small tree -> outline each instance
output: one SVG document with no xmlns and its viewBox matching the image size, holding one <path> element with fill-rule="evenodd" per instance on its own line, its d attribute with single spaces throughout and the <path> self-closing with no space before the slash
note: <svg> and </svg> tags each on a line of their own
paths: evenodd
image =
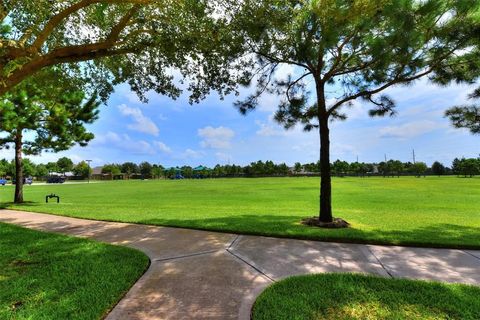
<svg viewBox="0 0 480 320">
<path fill-rule="evenodd" d="M 460 161 L 459 168 L 460 172 L 466 177 L 472 177 L 478 174 L 480 174 L 480 161 L 479 159 L 471 158 L 462 158 Z"/>
<path fill-rule="evenodd" d="M 97 118 L 99 104 L 94 96 L 86 101 L 84 93 L 68 83 L 68 79 L 56 69 L 49 69 L 38 76 L 22 83 L 4 95 L 0 101 L 0 132 L 4 132 L 6 136 L 0 138 L 0 147 L 8 147 L 13 144 L 15 151 L 16 185 L 14 199 L 15 204 L 23 202 L 23 175 L 22 154 L 39 154 L 43 151 L 52 151 L 56 152 L 69 149 L 76 143 L 84 147 L 95 136 L 87 130 L 83 125 L 93 123 Z"/>
<path fill-rule="evenodd" d="M 140 162 L 139 168 L 140 174 L 141 174 L 143 178 L 150 178 L 152 174 L 152 165 L 148 162 L 142 162 L 141 164 Z"/>
<path fill-rule="evenodd" d="M 61 173 L 65 174 L 67 172 L 71 172 L 74 166 L 74 165 L 72 160 L 66 157 L 63 157 L 57 160 L 57 166 L 59 169 Z"/>
<path fill-rule="evenodd" d="M 332 165 L 331 167 L 333 172 L 338 176 L 342 176 L 343 177 L 349 170 L 349 165 L 346 161 L 342 161 L 337 159 Z"/>
<path fill-rule="evenodd" d="M 48 162 L 46 165 L 46 167 L 48 171 L 48 173 L 55 172 L 59 172 L 59 169 L 56 162 Z"/>
<path fill-rule="evenodd" d="M 432 173 L 435 175 L 439 175 L 437 176 L 444 175 L 446 171 L 446 170 L 444 165 L 437 161 L 435 161 L 432 165 Z"/>
<path fill-rule="evenodd" d="M 297 162 L 294 165 L 294 171 L 295 173 L 299 173 L 301 172 L 303 167 L 301 163 Z"/>
<path fill-rule="evenodd" d="M 108 174 L 112 176 L 113 179 L 113 176 L 120 175 L 121 173 L 120 166 L 116 164 L 106 164 L 106 165 L 102 167 L 101 173 L 104 174 Z"/>
<path fill-rule="evenodd" d="M 445 84 L 452 80 L 451 74 L 455 74 L 455 80 L 471 82 L 476 79 L 478 66 L 479 1 L 466 1 L 366 0 L 358 1 L 345 0 L 333 1 L 308 0 L 304 1 L 277 0 L 247 0 L 240 2 L 241 9 L 237 9 L 238 1 L 232 1 L 233 10 L 241 12 L 234 17 L 242 49 L 257 57 L 249 64 L 243 64 L 255 81 L 257 89 L 255 93 L 236 104 L 242 114 L 255 109 L 262 94 L 273 93 L 284 97 L 274 118 L 288 129 L 299 123 L 305 131 L 318 130 L 320 142 L 320 154 L 321 172 L 319 221 L 329 224 L 333 221 L 331 201 L 330 137 L 329 123 L 334 120 L 343 120 L 347 118 L 347 111 L 358 98 L 373 105 L 370 115 L 393 115 L 395 111 L 395 102 L 381 92 L 393 86 L 408 85 L 419 79 L 428 77 L 438 83 Z M 277 77 L 276 72 L 281 65 L 295 66 L 297 71 L 284 78 Z"/>
<path fill-rule="evenodd" d="M 35 176 L 38 180 L 43 179 L 47 176 L 49 172 L 47 166 L 43 164 L 38 164 L 36 168 L 36 172 Z"/>
<path fill-rule="evenodd" d="M 413 166 L 412 168 L 414 173 L 417 177 L 422 177 L 420 176 L 425 175 L 426 170 L 427 172 L 428 166 L 423 162 L 416 162 Z"/>
<path fill-rule="evenodd" d="M 130 178 L 131 175 L 139 172 L 138 165 L 132 162 L 126 162 L 121 165 L 121 172 L 127 175 L 127 179 Z"/>
<path fill-rule="evenodd" d="M 9 171 L 9 166 L 10 166 L 9 162 L 5 159 L 1 159 L 0 162 L 0 177 L 2 178 L 6 176 L 8 171 Z"/>
<path fill-rule="evenodd" d="M 87 162 L 83 161 L 81 161 L 81 162 L 74 166 L 72 170 L 75 175 L 84 179 L 89 177 L 91 175 L 92 171 L 92 170 Z"/>
<path fill-rule="evenodd" d="M 36 167 L 37 167 L 33 162 L 28 159 L 23 159 L 23 164 L 22 162 L 23 168 L 23 176 L 26 177 L 31 177 L 35 175 L 36 175 Z"/>
<path fill-rule="evenodd" d="M 165 168 L 161 165 L 154 164 L 152 167 L 152 173 L 153 177 L 158 179 L 159 178 L 163 175 L 164 169 Z"/>
</svg>

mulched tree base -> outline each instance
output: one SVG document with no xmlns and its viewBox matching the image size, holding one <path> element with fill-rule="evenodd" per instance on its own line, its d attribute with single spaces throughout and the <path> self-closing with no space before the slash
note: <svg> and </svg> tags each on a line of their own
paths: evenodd
<svg viewBox="0 0 480 320">
<path fill-rule="evenodd" d="M 319 221 L 319 217 L 313 217 L 309 218 L 306 218 L 302 219 L 301 223 L 308 226 L 312 226 L 324 228 L 349 228 L 350 224 L 346 221 L 340 218 L 335 218 L 334 217 L 333 222 L 327 222 L 329 223 Z"/>
</svg>

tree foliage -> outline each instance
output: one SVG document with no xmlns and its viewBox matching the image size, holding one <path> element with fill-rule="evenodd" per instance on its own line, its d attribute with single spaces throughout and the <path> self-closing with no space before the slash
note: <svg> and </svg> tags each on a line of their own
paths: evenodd
<svg viewBox="0 0 480 320">
<path fill-rule="evenodd" d="M 83 178 L 87 178 L 91 175 L 92 171 L 92 170 L 87 162 L 83 161 L 80 162 L 74 166 L 72 170 L 75 176 Z"/>
<path fill-rule="evenodd" d="M 66 157 L 63 157 L 57 160 L 57 165 L 61 172 L 64 173 L 71 171 L 73 171 L 72 170 L 74 166 L 73 162 L 70 158 Z"/>
<path fill-rule="evenodd" d="M 279 95 L 283 97 L 274 118 L 287 129 L 300 124 L 305 131 L 318 130 L 320 135 L 320 162 L 321 168 L 320 221 L 332 222 L 331 198 L 329 121 L 346 119 L 354 101 L 358 99 L 371 104 L 370 116 L 394 115 L 397 111 L 394 100 L 383 92 L 390 87 L 402 85 L 411 85 L 416 79 L 427 78 L 440 85 L 446 85 L 452 81 L 472 83 L 478 78 L 480 67 L 480 49 L 478 45 L 480 32 L 479 0 L 361 0 L 357 1 L 343 0 L 246 0 L 241 2 L 240 14 L 232 15 L 245 51 L 251 53 L 250 81 L 247 85 L 254 83 L 256 91 L 246 98 L 235 103 L 243 114 L 258 107 L 260 96 L 266 93 Z M 282 65 L 295 66 L 295 71 L 283 78 L 277 77 L 277 72 Z M 232 9 L 238 3 L 232 0 Z"/>
<path fill-rule="evenodd" d="M 226 66 L 225 52 L 230 52 L 230 45 L 220 46 L 220 43 L 230 44 L 227 34 L 222 32 L 225 21 L 215 13 L 216 8 L 215 1 L 197 0 L 74 0 L 57 1 L 36 0 L 6 0 L 0 8 L 0 95 L 8 91 L 16 85 L 46 67 L 61 65 L 64 71 L 82 81 L 86 87 L 98 92 L 104 100 L 113 89 L 113 85 L 125 82 L 144 100 L 146 91 L 152 90 L 171 97 L 178 97 L 181 89 L 175 84 L 173 68 L 187 79 L 192 101 L 197 101 L 205 96 L 211 88 L 226 94 L 233 88 L 234 82 L 230 82 Z"/>
<path fill-rule="evenodd" d="M 473 134 L 480 134 L 480 105 L 472 104 L 468 105 L 456 106 L 451 108 L 447 110 L 445 114 L 450 120 L 452 124 L 455 128 L 464 128 L 469 130 Z M 469 97 L 471 100 L 480 99 L 480 87 L 472 93 Z"/>
<path fill-rule="evenodd" d="M 58 69 L 49 69 L 37 76 L 25 81 L 3 96 L 0 102 L 0 132 L 6 133 L 0 140 L 0 147 L 9 147 L 19 135 L 23 137 L 27 132 L 29 136 L 21 140 L 24 154 L 38 154 L 44 151 L 51 151 L 55 152 L 67 150 L 77 143 L 83 147 L 95 136 L 85 128 L 85 124 L 91 124 L 97 119 L 99 105 L 95 96 L 87 98 L 84 92 L 71 85 L 61 85 L 69 82 L 69 78 L 65 78 Z"/>
<path fill-rule="evenodd" d="M 95 136 L 85 128 L 85 124 L 90 124 L 97 120 L 99 103 L 94 95 L 87 100 L 85 93 L 77 88 L 74 82 L 69 82 L 69 78 L 55 68 L 44 70 L 35 76 L 24 81 L 2 96 L 0 100 L 0 148 L 8 148 L 13 145 L 15 149 L 16 185 L 14 202 L 23 202 L 23 173 L 22 154 L 38 155 L 43 151 L 51 151 L 56 152 L 66 150 L 77 144 L 84 147 Z M 71 163 L 61 163 L 56 168 L 63 169 L 69 169 L 65 165 L 71 168 Z"/>
</svg>

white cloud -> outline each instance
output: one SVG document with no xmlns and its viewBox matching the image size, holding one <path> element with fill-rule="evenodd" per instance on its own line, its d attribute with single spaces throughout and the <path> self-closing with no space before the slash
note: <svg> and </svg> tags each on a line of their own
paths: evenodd
<svg viewBox="0 0 480 320">
<path fill-rule="evenodd" d="M 155 123 L 149 118 L 145 116 L 139 108 L 128 107 L 127 105 L 123 104 L 118 106 L 118 108 L 123 116 L 127 116 L 132 118 L 133 122 L 127 126 L 129 129 L 148 134 L 155 136 L 158 136 L 159 130 Z"/>
<path fill-rule="evenodd" d="M 201 142 L 201 146 L 205 148 L 222 149 L 231 148 L 231 139 L 235 136 L 235 132 L 231 129 L 226 127 L 221 126 L 216 128 L 209 126 L 198 130 L 198 135 L 203 139 Z"/>
<path fill-rule="evenodd" d="M 203 152 L 197 151 L 190 149 L 186 149 L 184 153 L 182 154 L 182 158 L 191 159 L 197 159 L 203 157 Z"/>
<path fill-rule="evenodd" d="M 164 143 L 160 141 L 155 141 L 154 140 L 153 145 L 162 152 L 165 153 L 172 153 L 172 151 L 170 147 L 169 147 Z"/>
<path fill-rule="evenodd" d="M 220 152 L 216 152 L 218 153 L 215 153 L 216 158 L 221 161 L 224 162 L 230 162 L 232 158 L 231 155 L 224 153 Z"/>
<path fill-rule="evenodd" d="M 283 136 L 287 135 L 287 131 L 274 125 L 265 123 L 260 121 L 256 121 L 256 123 L 260 128 L 260 129 L 256 131 L 256 134 L 260 136 L 265 136 L 269 137 L 276 136 Z"/>
<path fill-rule="evenodd" d="M 133 154 L 147 154 L 152 155 L 156 153 L 155 150 L 149 142 L 142 140 L 134 140 L 126 134 L 119 135 L 119 134 L 112 132 L 108 132 L 103 135 L 98 135 L 91 144 L 92 146 L 96 146 L 113 147 L 127 152 Z"/>
<path fill-rule="evenodd" d="M 445 127 L 433 121 L 425 120 L 421 121 L 417 121 L 396 126 L 390 126 L 384 127 L 379 129 L 380 137 L 385 138 L 389 138 L 408 139 L 416 137 L 440 128 Z"/>
</svg>

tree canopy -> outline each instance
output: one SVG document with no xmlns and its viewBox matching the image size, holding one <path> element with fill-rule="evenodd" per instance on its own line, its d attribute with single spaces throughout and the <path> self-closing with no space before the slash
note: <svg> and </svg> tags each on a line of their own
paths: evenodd
<svg viewBox="0 0 480 320">
<path fill-rule="evenodd" d="M 133 90 L 144 100 L 146 91 L 152 90 L 171 97 L 176 97 L 181 93 L 174 80 L 174 73 L 178 72 L 189 80 L 192 101 L 197 101 L 205 96 L 211 88 L 227 94 L 233 87 L 234 82 L 229 83 L 226 69 L 221 68 L 227 64 L 223 50 L 229 50 L 228 45 L 220 47 L 219 43 L 229 44 L 226 33 L 221 32 L 224 19 L 215 15 L 215 2 L 203 0 L 71 0 L 59 1 L 37 0 L 3 0 L 0 11 L 0 95 L 8 91 L 16 85 L 46 67 L 58 65 L 68 74 L 82 80 L 85 86 L 97 91 L 104 100 L 113 89 L 113 85 L 128 82 Z"/>
<path fill-rule="evenodd" d="M 446 85 L 452 81 L 474 83 L 479 76 L 480 60 L 479 36 L 480 32 L 479 0 L 361 0 L 357 1 L 345 0 L 246 0 L 241 2 L 239 14 L 231 14 L 244 50 L 251 53 L 250 81 L 244 84 L 255 84 L 255 92 L 243 100 L 238 101 L 236 105 L 242 113 L 256 109 L 261 94 L 272 93 L 283 97 L 274 118 L 288 129 L 298 124 L 306 130 L 318 130 L 320 138 L 320 163 L 321 169 L 320 222 L 331 223 L 333 219 L 331 207 L 330 155 L 329 121 L 346 119 L 354 101 L 360 99 L 372 105 L 370 116 L 395 115 L 395 101 L 383 92 L 390 87 L 401 85 L 411 85 L 415 80 L 426 78 L 440 85 Z M 276 75 L 282 65 L 294 66 L 296 70 L 283 79 Z"/>
<path fill-rule="evenodd" d="M 445 115 L 449 118 L 452 124 L 456 128 L 462 128 L 467 129 L 473 134 L 480 134 L 480 105 L 474 104 L 469 105 L 465 105 L 457 106 L 453 107 L 446 111 Z M 468 95 L 471 100 L 476 100 L 480 99 L 480 88 L 477 88 L 472 94 Z"/>
<path fill-rule="evenodd" d="M 69 78 L 55 68 L 46 69 L 32 77 L 27 79 L 0 98 L 0 131 L 2 135 L 0 139 L 0 148 L 14 146 L 15 152 L 16 184 L 14 200 L 17 204 L 23 202 L 23 166 L 22 158 L 23 154 L 39 154 L 43 151 L 51 151 L 56 152 L 69 149 L 76 144 L 84 147 L 95 136 L 86 129 L 85 125 L 93 123 L 98 118 L 98 103 L 95 95 L 87 99 L 84 92 L 76 88 L 75 84 L 68 82 Z M 56 167 L 64 171 L 71 169 L 72 162 L 60 161 Z"/>
</svg>

